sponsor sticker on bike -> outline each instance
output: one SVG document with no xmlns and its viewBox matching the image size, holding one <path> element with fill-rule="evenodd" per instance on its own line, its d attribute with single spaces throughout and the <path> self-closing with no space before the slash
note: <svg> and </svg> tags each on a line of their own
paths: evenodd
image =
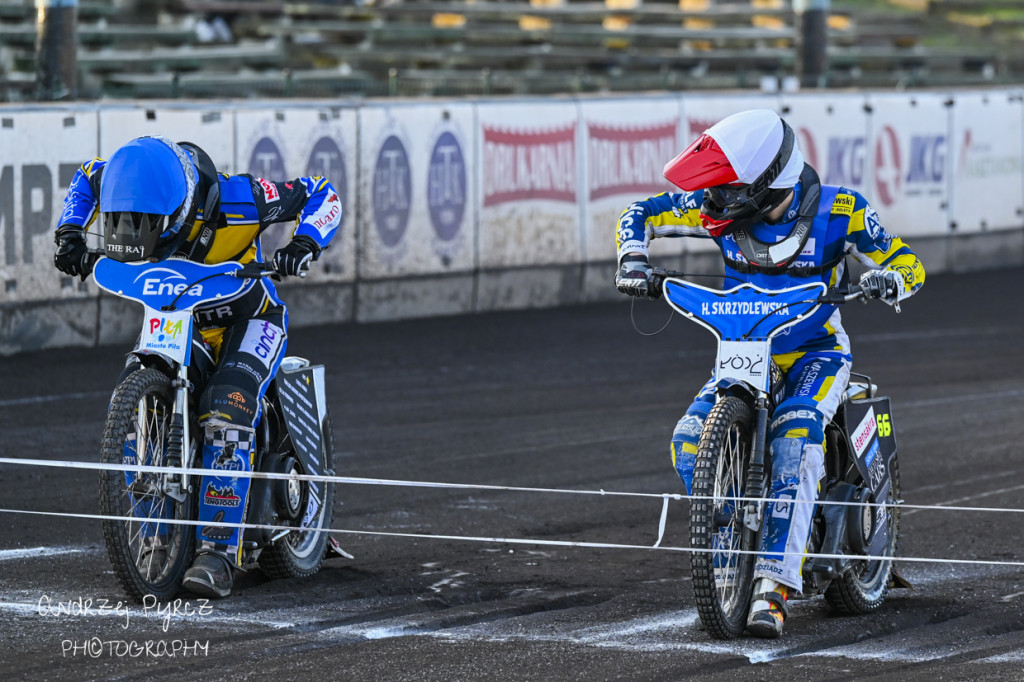
<svg viewBox="0 0 1024 682">
<path fill-rule="evenodd" d="M 873 441 L 873 437 L 877 431 L 877 425 L 873 406 L 871 407 L 854 430 L 850 434 L 853 447 L 856 454 L 857 458 L 861 458 Z M 870 459 L 865 464 L 870 465 Z"/>
<path fill-rule="evenodd" d="M 716 362 L 716 382 L 725 379 L 732 379 L 746 382 L 763 390 L 768 391 L 768 382 L 770 359 L 770 341 L 730 341 L 722 340 L 719 344 L 719 350 Z"/>
<path fill-rule="evenodd" d="M 191 336 L 191 312 L 187 310 L 170 312 L 162 311 L 157 311 L 147 306 L 145 320 L 136 349 L 140 351 L 162 354 L 180 363 L 185 363 L 189 353 Z"/>
</svg>

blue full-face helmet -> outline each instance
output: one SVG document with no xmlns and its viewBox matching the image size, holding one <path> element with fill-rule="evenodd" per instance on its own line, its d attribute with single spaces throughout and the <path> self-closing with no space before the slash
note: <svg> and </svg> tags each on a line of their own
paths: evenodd
<svg viewBox="0 0 1024 682">
<path fill-rule="evenodd" d="M 105 252 L 108 257 L 124 262 L 143 260 L 159 261 L 173 255 L 189 236 L 197 209 L 197 170 L 189 155 L 182 147 L 163 137 L 138 137 L 115 151 L 102 170 L 99 205 L 105 238 Z"/>
</svg>

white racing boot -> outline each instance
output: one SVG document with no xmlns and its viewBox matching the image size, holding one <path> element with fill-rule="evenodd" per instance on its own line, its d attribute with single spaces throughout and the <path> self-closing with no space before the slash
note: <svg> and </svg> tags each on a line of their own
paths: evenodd
<svg viewBox="0 0 1024 682">
<path fill-rule="evenodd" d="M 754 636 L 764 638 L 776 638 L 781 635 L 785 619 L 789 613 L 786 604 L 789 591 L 788 587 L 768 578 L 760 578 L 755 581 L 751 608 L 747 624 L 747 630 Z"/>
</svg>

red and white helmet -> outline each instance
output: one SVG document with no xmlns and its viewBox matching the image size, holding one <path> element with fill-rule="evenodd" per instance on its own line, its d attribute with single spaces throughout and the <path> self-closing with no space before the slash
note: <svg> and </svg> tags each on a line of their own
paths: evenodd
<svg viewBox="0 0 1024 682">
<path fill-rule="evenodd" d="M 762 109 L 742 112 L 729 116 L 705 131 L 699 138 L 664 167 L 664 177 L 685 191 L 705 190 L 701 214 L 703 227 L 714 237 L 722 236 L 757 222 L 784 200 L 790 189 L 796 185 L 804 166 L 804 160 L 792 128 L 773 111 Z"/>
</svg>

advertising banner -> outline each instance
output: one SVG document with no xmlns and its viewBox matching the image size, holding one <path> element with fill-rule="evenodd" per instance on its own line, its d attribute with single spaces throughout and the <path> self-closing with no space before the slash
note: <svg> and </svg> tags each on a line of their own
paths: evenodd
<svg viewBox="0 0 1024 682">
<path fill-rule="evenodd" d="M 1024 175 L 1022 171 L 1022 134 L 1024 106 L 1019 93 L 997 92 L 957 93 L 952 110 L 952 130 L 950 145 L 952 161 L 951 220 L 956 232 L 972 232 L 1002 228 L 1020 223 L 1024 214 Z"/>
<path fill-rule="evenodd" d="M 645 98 L 641 105 L 636 99 L 600 100 L 585 100 L 580 103 L 584 158 L 583 166 L 585 226 L 583 252 L 585 262 L 616 261 L 615 231 L 618 218 L 631 203 L 667 191 L 678 191 L 663 176 L 663 167 L 682 150 L 680 128 L 681 117 L 679 97 Z M 684 240 L 672 239 L 657 243 L 659 253 L 681 253 Z"/>
<path fill-rule="evenodd" d="M 868 158 L 869 178 L 867 191 L 870 204 L 877 212 L 882 224 L 889 233 L 900 236 L 945 234 L 949 231 L 949 197 L 950 147 L 949 132 L 950 110 L 946 103 L 950 96 L 934 93 L 870 93 L 868 97 L 869 115 L 869 135 Z"/>
<path fill-rule="evenodd" d="M 472 271 L 475 267 L 476 209 L 474 201 L 476 176 L 469 171 L 474 165 L 473 132 L 473 107 L 469 104 L 445 103 L 363 107 L 358 114 L 361 136 L 360 201 L 363 208 L 360 230 L 360 278 L 375 279 Z"/>
<path fill-rule="evenodd" d="M 140 106 L 103 108 L 99 110 L 100 132 L 99 136 L 100 156 L 107 158 L 122 145 L 135 138 L 146 135 L 158 135 L 176 142 L 192 142 L 208 153 L 219 171 L 230 173 L 235 173 L 234 134 L 234 110 L 230 107 L 191 107 L 169 108 L 162 105 L 156 108 Z"/>
<path fill-rule="evenodd" d="M 0 303 L 6 303 L 80 297 L 97 291 L 92 283 L 65 276 L 53 266 L 54 231 L 60 220 L 65 195 L 75 172 L 81 165 L 97 156 L 97 114 L 95 110 L 55 108 L 0 110 L 0 268 Z M 90 238 L 89 243 L 95 247 L 99 241 Z"/>
<path fill-rule="evenodd" d="M 579 122 L 575 103 L 560 100 L 543 101 L 479 103 L 477 138 L 479 161 L 476 168 L 480 206 L 480 266 L 485 269 L 514 266 L 580 263 L 582 239 L 580 201 L 581 182 Z"/>
<path fill-rule="evenodd" d="M 288 180 L 303 176 L 326 176 L 338 193 L 342 203 L 342 223 L 330 246 L 311 269 L 307 279 L 312 282 L 351 282 L 356 276 L 354 188 L 354 176 L 356 145 L 356 123 L 354 110 L 310 107 L 304 108 L 291 107 L 279 109 L 240 109 L 236 115 L 236 165 L 239 172 L 270 180 Z M 268 259 L 291 238 L 295 225 L 294 220 L 269 227 L 261 237 L 263 254 Z"/>
<path fill-rule="evenodd" d="M 815 168 L 823 184 L 840 186 L 860 192 L 871 202 L 872 198 L 867 183 L 867 146 L 868 122 L 864 96 L 857 93 L 837 93 L 826 95 L 784 96 L 780 114 L 793 128 L 806 162 Z"/>
</svg>

